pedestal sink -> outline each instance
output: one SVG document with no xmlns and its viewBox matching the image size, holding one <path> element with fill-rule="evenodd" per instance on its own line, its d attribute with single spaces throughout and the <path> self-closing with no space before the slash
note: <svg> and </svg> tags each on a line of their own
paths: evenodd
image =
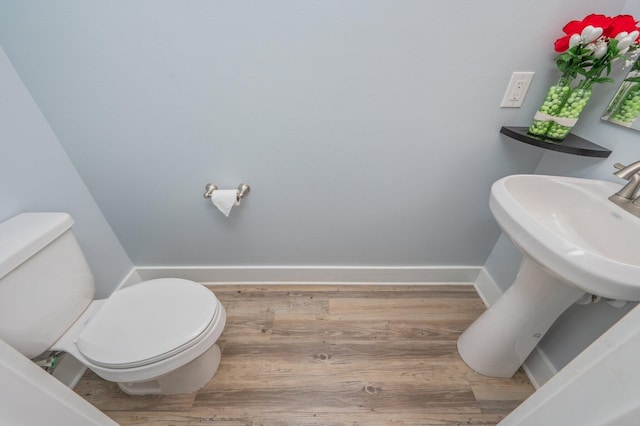
<svg viewBox="0 0 640 426">
<path fill-rule="evenodd" d="M 499 300 L 480 316 L 458 339 L 458 351 L 468 365 L 481 374 L 496 377 L 511 377 L 517 370 L 560 314 L 586 293 L 613 299 L 640 301 L 640 218 L 636 217 L 609 201 L 608 197 L 620 189 L 621 185 L 606 181 L 542 175 L 513 175 L 500 179 L 493 184 L 490 197 L 490 208 L 499 225 L 523 254 L 523 260 L 514 283 Z"/>
</svg>

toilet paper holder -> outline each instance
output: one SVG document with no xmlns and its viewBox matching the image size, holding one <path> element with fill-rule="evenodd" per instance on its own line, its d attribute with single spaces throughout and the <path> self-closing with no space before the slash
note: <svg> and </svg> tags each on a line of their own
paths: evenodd
<svg viewBox="0 0 640 426">
<path fill-rule="evenodd" d="M 250 186 L 245 183 L 241 183 L 237 188 L 237 192 L 236 199 L 238 203 L 250 192 Z M 212 183 L 210 183 L 205 186 L 205 192 L 203 195 L 205 199 L 211 199 L 212 194 L 215 190 L 219 189 L 218 186 Z"/>
</svg>

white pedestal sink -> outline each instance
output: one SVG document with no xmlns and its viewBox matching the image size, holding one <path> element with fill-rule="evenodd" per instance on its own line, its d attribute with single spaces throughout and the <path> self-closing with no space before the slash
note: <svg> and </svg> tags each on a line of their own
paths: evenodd
<svg viewBox="0 0 640 426">
<path fill-rule="evenodd" d="M 621 185 L 605 181 L 541 175 L 512 175 L 499 180 L 492 186 L 490 201 L 491 210 L 502 230 L 524 254 L 518 275 L 511 288 L 464 332 L 458 340 L 458 350 L 464 361 L 473 369 L 484 375 L 496 377 L 511 377 L 535 347 L 541 338 L 561 313 L 586 293 L 613 299 L 640 301 L 640 219 L 630 214 L 608 200 L 609 196 L 619 190 Z"/>
</svg>

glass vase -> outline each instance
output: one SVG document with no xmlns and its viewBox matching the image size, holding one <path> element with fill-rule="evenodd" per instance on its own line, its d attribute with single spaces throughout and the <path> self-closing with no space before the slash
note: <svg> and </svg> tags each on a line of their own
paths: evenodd
<svg viewBox="0 0 640 426">
<path fill-rule="evenodd" d="M 546 138 L 551 140 L 560 142 L 564 140 L 574 126 L 592 94 L 592 83 L 589 81 L 582 81 L 577 87 L 571 90 L 564 104 L 549 127 L 546 134 Z"/>
<path fill-rule="evenodd" d="M 636 83 L 630 83 L 623 96 L 615 109 L 611 114 L 608 119 L 611 122 L 622 125 L 630 128 L 640 113 L 640 84 Z"/>
<path fill-rule="evenodd" d="M 556 116 L 559 112 L 564 104 L 570 93 L 570 85 L 571 79 L 567 77 L 561 77 L 557 84 L 550 87 L 544 100 L 535 116 L 533 121 L 528 130 L 528 133 L 535 136 L 544 137 L 552 123 L 551 117 Z"/>
</svg>

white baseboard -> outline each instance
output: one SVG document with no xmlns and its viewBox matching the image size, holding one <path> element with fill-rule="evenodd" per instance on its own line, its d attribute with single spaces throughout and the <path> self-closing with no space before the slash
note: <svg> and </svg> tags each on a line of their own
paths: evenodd
<svg viewBox="0 0 640 426">
<path fill-rule="evenodd" d="M 432 284 L 437 283 L 458 284 L 469 284 L 475 281 L 482 268 L 465 266 L 423 267 L 368 267 L 334 266 L 321 267 L 315 266 L 302 267 L 276 266 L 245 266 L 229 267 L 221 266 L 199 267 L 162 267 L 145 266 L 136 268 L 136 272 L 144 280 L 169 277 L 181 278 L 208 284 L 382 284 Z"/>
<path fill-rule="evenodd" d="M 115 290 L 117 290 L 143 281 L 137 269 L 138 268 L 133 268 L 123 279 L 118 285 Z"/>
<path fill-rule="evenodd" d="M 545 383 L 555 375 L 558 371 L 553 365 L 544 352 L 538 345 L 525 361 L 523 365 L 523 369 L 529 378 L 534 387 L 538 389 Z"/>
<path fill-rule="evenodd" d="M 537 389 L 557 373 L 557 371 L 541 348 L 538 345 L 525 361 L 523 365 L 523 369 L 527 375 L 533 386 Z M 498 300 L 503 293 L 502 289 L 498 285 L 485 268 L 482 268 L 474 285 L 476 290 L 487 307 L 489 307 Z"/>
<path fill-rule="evenodd" d="M 56 366 L 52 375 L 68 387 L 72 389 L 74 388 L 84 374 L 87 369 L 83 364 L 78 361 L 70 354 L 65 354 Z"/>
<path fill-rule="evenodd" d="M 501 289 L 486 270 L 485 268 L 482 268 L 474 284 L 474 286 L 480 297 L 486 306 L 489 307 L 495 303 L 503 293 Z"/>
</svg>

